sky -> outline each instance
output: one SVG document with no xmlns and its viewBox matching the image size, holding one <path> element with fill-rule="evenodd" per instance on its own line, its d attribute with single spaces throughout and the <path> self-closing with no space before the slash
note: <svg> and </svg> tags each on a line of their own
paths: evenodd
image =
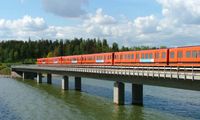
<svg viewBox="0 0 200 120">
<path fill-rule="evenodd" d="M 154 46 L 167 46 L 172 47 L 181 46 L 200 45 L 200 0 L 2 0 L 0 3 L 0 40 L 28 40 L 29 36 L 33 40 L 44 39 L 51 39 L 53 40 L 58 39 L 91 38 L 107 39 L 110 44 L 116 42 L 121 46 L 139 46 L 143 45 Z"/>
</svg>

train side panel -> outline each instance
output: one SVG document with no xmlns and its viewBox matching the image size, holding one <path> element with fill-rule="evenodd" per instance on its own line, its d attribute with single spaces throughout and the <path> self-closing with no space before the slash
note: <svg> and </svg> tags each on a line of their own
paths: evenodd
<svg viewBox="0 0 200 120">
<path fill-rule="evenodd" d="M 48 64 L 52 65 L 55 64 L 62 64 L 62 57 L 53 57 L 49 58 L 45 58 L 45 63 Z"/>
<path fill-rule="evenodd" d="M 167 51 L 167 49 L 159 49 L 157 50 L 150 50 L 134 51 L 119 52 L 115 52 L 115 54 L 114 65 L 118 65 L 131 66 L 166 66 L 168 58 Z"/>
<path fill-rule="evenodd" d="M 74 56 L 63 56 L 62 59 L 62 64 L 73 65 L 81 64 L 82 62 L 82 56 L 80 55 L 76 55 Z"/>
<path fill-rule="evenodd" d="M 190 47 L 186 47 L 174 48 L 169 49 L 170 53 L 169 51 L 169 65 L 174 66 L 200 66 L 200 46 L 194 46 Z"/>
<path fill-rule="evenodd" d="M 113 55 L 114 57 L 113 53 L 102 53 L 98 54 L 92 54 L 82 55 L 82 64 L 85 65 L 112 65 L 113 63 L 112 64 L 113 60 Z"/>
</svg>

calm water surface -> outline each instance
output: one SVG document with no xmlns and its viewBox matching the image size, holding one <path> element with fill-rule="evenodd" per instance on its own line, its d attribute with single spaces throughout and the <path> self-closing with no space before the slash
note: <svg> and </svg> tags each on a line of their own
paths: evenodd
<svg viewBox="0 0 200 120">
<path fill-rule="evenodd" d="M 73 90 L 74 88 L 73 78 L 71 78 L 70 83 L 70 90 L 66 91 L 61 90 L 61 84 L 60 77 L 54 77 L 53 80 L 53 85 L 47 85 L 44 77 L 43 79 L 44 83 L 38 85 L 35 81 L 31 80 L 16 80 L 9 78 L 0 78 L 0 120 L 158 120 L 187 120 L 200 119 L 200 91 L 193 91 L 159 87 L 149 86 L 144 86 L 144 107 L 134 106 L 130 105 L 131 101 L 131 84 L 126 84 L 126 106 L 120 106 L 114 105 L 112 101 L 113 91 L 113 82 L 107 81 L 103 81 L 91 79 L 83 78 L 83 88 L 82 92 L 77 92 Z"/>
</svg>

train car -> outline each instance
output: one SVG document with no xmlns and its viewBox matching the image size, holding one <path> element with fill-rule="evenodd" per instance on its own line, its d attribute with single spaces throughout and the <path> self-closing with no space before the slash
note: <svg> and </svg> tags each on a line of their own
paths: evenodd
<svg viewBox="0 0 200 120">
<path fill-rule="evenodd" d="M 37 62 L 38 65 L 45 64 L 45 58 L 39 58 L 38 57 Z"/>
<path fill-rule="evenodd" d="M 52 65 L 58 64 L 62 64 L 62 57 L 52 57 L 50 58 L 46 58 L 44 59 L 45 63 L 45 64 Z"/>
<path fill-rule="evenodd" d="M 146 50 L 136 51 L 132 51 L 118 52 L 108 53 L 88 54 L 84 55 L 66 56 L 61 57 L 43 58 L 38 58 L 37 60 L 37 64 L 40 65 L 115 65 L 122 66 L 120 65 L 127 66 L 177 66 L 186 66 L 200 67 L 200 46 L 186 46 L 188 47 L 183 47 L 164 49 Z"/>
<path fill-rule="evenodd" d="M 169 65 L 172 66 L 192 66 L 197 67 L 195 66 L 200 66 L 200 46 L 190 46 L 192 47 L 187 46 L 189 47 L 185 47 L 171 48 L 169 50 Z"/>
<path fill-rule="evenodd" d="M 82 62 L 82 56 L 80 55 L 75 55 L 73 56 L 62 56 L 62 64 L 69 65 L 75 65 L 83 63 Z"/>
<path fill-rule="evenodd" d="M 159 49 L 155 50 L 149 50 L 133 51 L 119 52 L 115 52 L 114 63 L 114 65 L 118 65 L 131 66 L 166 66 L 168 63 L 168 49 Z"/>
<path fill-rule="evenodd" d="M 82 55 L 82 65 L 113 65 L 114 61 L 113 62 L 114 58 L 114 53 L 99 53 L 97 54 L 92 54 Z"/>
</svg>

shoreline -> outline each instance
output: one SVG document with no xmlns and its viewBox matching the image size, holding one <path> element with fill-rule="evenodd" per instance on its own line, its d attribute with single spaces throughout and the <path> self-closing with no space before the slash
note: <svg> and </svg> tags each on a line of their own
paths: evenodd
<svg viewBox="0 0 200 120">
<path fill-rule="evenodd" d="M 0 78 L 10 78 L 12 76 L 10 75 L 6 75 L 0 74 Z"/>
</svg>

